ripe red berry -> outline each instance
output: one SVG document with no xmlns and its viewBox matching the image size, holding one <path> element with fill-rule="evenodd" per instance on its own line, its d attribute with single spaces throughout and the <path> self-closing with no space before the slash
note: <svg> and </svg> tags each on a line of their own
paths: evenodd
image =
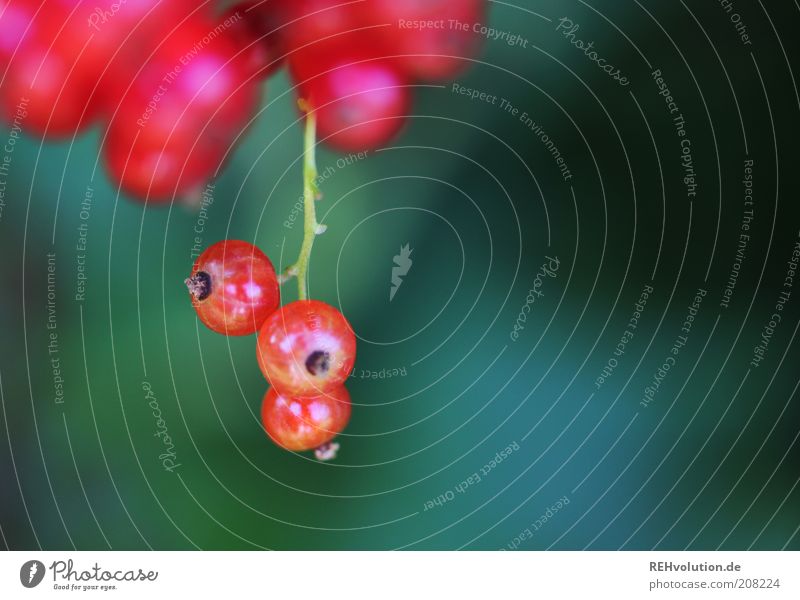
<svg viewBox="0 0 800 600">
<path fill-rule="evenodd" d="M 468 59 L 476 55 L 482 37 L 473 28 L 484 20 L 487 0 L 460 0 L 456 2 L 449 0 L 365 0 L 362 15 L 371 22 L 388 24 L 381 38 L 386 55 L 400 55 L 392 64 L 399 67 L 408 76 L 423 80 L 440 80 L 452 78 L 471 63 Z M 418 24 L 418 27 L 410 27 L 409 23 Z"/>
<path fill-rule="evenodd" d="M 259 334 L 257 348 L 258 363 L 266 378 L 282 394 L 293 396 L 312 396 L 326 393 L 343 384 L 353 369 L 356 351 L 356 338 L 350 325 L 342 314 L 332 306 L 318 300 L 302 300 L 285 305 L 266 319 Z"/>
<path fill-rule="evenodd" d="M 359 12 L 358 3 L 353 3 L 346 0 L 305 0 L 285 3 L 283 10 L 285 26 L 285 32 L 283 36 L 287 50 L 291 52 L 305 48 L 310 48 L 320 43 L 324 43 L 338 39 L 350 39 L 351 34 L 361 26 L 358 17 Z"/>
<path fill-rule="evenodd" d="M 216 243 L 205 250 L 195 263 L 190 277 L 186 280 L 195 310 L 203 323 L 213 331 L 228 335 L 248 335 L 256 332 L 267 318 L 278 308 L 280 300 L 276 272 L 269 258 L 255 246 L 244 241 L 229 240 Z"/>
<path fill-rule="evenodd" d="M 3 111 L 8 117 L 22 97 L 27 98 L 26 128 L 41 135 L 56 136 L 72 135 L 93 122 L 105 111 L 105 92 L 109 87 L 106 74 L 129 69 L 131 56 L 142 56 L 141 42 L 155 39 L 174 22 L 176 17 L 187 12 L 188 0 L 128 0 L 122 4 L 117 0 L 99 0 L 79 3 L 72 0 L 7 0 L 1 4 L 8 4 L 0 16 L 0 57 L 8 59 L 8 68 L 3 82 L 2 99 Z"/>
<path fill-rule="evenodd" d="M 340 385 L 326 394 L 308 397 L 298 397 L 280 394 L 273 388 L 269 389 L 264 397 L 261 410 L 262 423 L 269 437 L 280 447 L 293 451 L 303 451 L 317 448 L 330 441 L 345 428 L 350 418 L 351 410 L 350 396 L 345 387 Z"/>
<path fill-rule="evenodd" d="M 319 136 L 325 143 L 344 151 L 364 151 L 383 145 L 396 135 L 403 125 L 410 106 L 410 92 L 404 80 L 397 71 L 384 62 L 369 61 L 365 62 L 345 62 L 318 76 L 307 80 L 301 87 L 301 95 L 316 111 Z"/>
<path fill-rule="evenodd" d="M 174 197 L 201 189 L 220 167 L 257 108 L 260 94 L 260 82 L 254 77 L 251 55 L 242 51 L 232 29 L 223 29 L 203 18 L 184 22 L 163 44 L 132 81 L 121 80 L 115 89 L 128 90 L 108 128 L 104 152 L 110 174 L 124 190 L 138 197 L 158 201 L 167 201 Z"/>
<path fill-rule="evenodd" d="M 235 37 L 253 72 L 262 78 L 266 78 L 282 66 L 285 53 L 283 43 L 286 0 L 245 0 L 230 7 L 219 20 L 230 23 L 231 34 Z"/>
<path fill-rule="evenodd" d="M 74 133 L 90 122 L 97 115 L 97 106 L 88 102 L 87 80 L 83 69 L 75 69 L 76 48 L 66 54 L 58 39 L 56 24 L 63 24 L 70 12 L 57 3 L 43 7 L 37 15 L 38 4 L 28 0 L 9 0 L 0 17 L 0 43 L 3 47 L 2 55 L 8 62 L 3 65 L 4 75 L 0 100 L 5 120 L 12 120 L 22 99 L 26 100 L 25 128 L 40 135 L 62 136 Z"/>
<path fill-rule="evenodd" d="M 33 3 L 27 0 L 0 0 L 0 62 L 4 70 L 14 54 L 20 52 L 25 39 L 36 32 L 41 23 L 34 23 L 34 14 L 37 8 Z"/>
</svg>

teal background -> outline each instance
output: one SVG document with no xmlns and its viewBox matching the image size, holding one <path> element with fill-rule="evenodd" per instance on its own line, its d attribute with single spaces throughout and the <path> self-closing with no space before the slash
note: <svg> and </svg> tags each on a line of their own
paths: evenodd
<svg viewBox="0 0 800 600">
<path fill-rule="evenodd" d="M 760 366 L 748 366 L 779 295 L 800 228 L 796 171 L 798 11 L 792 2 L 734 2 L 753 42 L 745 47 L 720 4 L 646 1 L 548 2 L 491 3 L 490 25 L 528 39 L 527 49 L 492 40 L 458 84 L 502 97 L 540 123 L 566 160 L 574 177 L 566 183 L 544 144 L 516 118 L 498 106 L 452 93 L 450 84 L 419 87 L 406 130 L 389 147 L 342 167 L 337 152 L 320 149 L 319 167 L 336 169 L 324 182 L 319 217 L 329 228 L 315 246 L 310 273 L 310 295 L 342 308 L 360 338 L 356 369 L 348 385 L 355 405 L 338 460 L 325 464 L 275 448 L 262 431 L 257 413 L 266 385 L 255 362 L 254 337 L 224 338 L 198 324 L 184 288 L 195 234 L 204 247 L 225 237 L 254 241 L 280 266 L 292 262 L 301 241 L 300 225 L 284 226 L 301 192 L 301 131 L 286 74 L 270 78 L 261 114 L 216 182 L 201 234 L 195 233 L 199 212 L 183 205 L 144 206 L 117 193 L 98 162 L 99 130 L 59 143 L 26 137 L 15 146 L 0 227 L 3 284 L 0 288 L 0 524 L 3 545 L 12 549 L 685 549 L 800 549 L 800 474 L 797 329 L 800 288 L 796 285 Z M 699 187 L 693 202 L 685 197 L 678 138 L 649 72 L 660 67 L 686 120 Z M 754 159 L 754 222 L 730 308 L 719 303 L 735 258 L 743 208 L 743 160 Z M 698 287 L 708 290 L 686 345 L 648 408 L 638 404 L 677 336 Z M 56 253 L 56 319 L 66 401 L 56 404 L 47 335 L 47 255 Z M 581 26 L 578 35 L 630 77 L 630 87 L 620 87 L 554 30 L 565 15 Z M 611 377 L 597 391 L 594 381 L 614 351 L 644 285 L 655 288 L 633 338 Z M 78 226 L 87 185 L 94 189 L 88 224 L 86 300 L 76 302 Z M 166 472 L 143 384 L 154 390 L 181 467 Z M 547 277 L 517 342 L 509 335 L 547 256 L 559 258 L 557 277 Z M 405 243 L 413 247 L 413 267 L 389 303 L 392 258 Z M 455 489 L 512 443 L 518 447 L 461 492 Z M 405 373 L 373 380 L 368 372 Z M 283 301 L 294 299 L 294 287 L 286 285 Z"/>
</svg>

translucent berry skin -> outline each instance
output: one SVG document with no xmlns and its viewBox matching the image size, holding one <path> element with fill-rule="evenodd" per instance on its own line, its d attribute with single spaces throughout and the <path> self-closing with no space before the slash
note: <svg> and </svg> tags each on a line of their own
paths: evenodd
<svg viewBox="0 0 800 600">
<path fill-rule="evenodd" d="M 262 404 L 261 413 L 262 423 L 268 435 L 278 446 L 291 451 L 304 451 L 314 449 L 330 441 L 345 428 L 349 421 L 351 413 L 350 395 L 344 386 L 340 385 L 328 393 L 310 397 L 295 397 L 281 394 L 271 387 L 265 395 Z"/>
<path fill-rule="evenodd" d="M 257 357 L 260 368 L 271 385 L 283 395 L 292 396 L 313 396 L 330 392 L 344 383 L 354 367 L 356 351 L 356 338 L 350 325 L 343 315 L 332 306 L 318 300 L 303 300 L 287 304 L 266 319 L 259 334 L 257 348 Z"/>
<path fill-rule="evenodd" d="M 403 77 L 387 63 L 379 61 L 341 63 L 322 74 L 306 81 L 301 87 L 301 95 L 317 113 L 317 123 L 319 136 L 325 143 L 343 151 L 365 151 L 384 145 L 396 135 L 403 125 L 410 106 L 410 92 Z"/>
<path fill-rule="evenodd" d="M 204 251 L 195 263 L 191 275 L 186 281 L 197 315 L 206 326 L 217 333 L 234 336 L 250 335 L 256 332 L 270 315 L 276 311 L 280 303 L 279 288 L 275 270 L 269 258 L 255 246 L 244 241 L 228 240 L 214 244 Z"/>
</svg>

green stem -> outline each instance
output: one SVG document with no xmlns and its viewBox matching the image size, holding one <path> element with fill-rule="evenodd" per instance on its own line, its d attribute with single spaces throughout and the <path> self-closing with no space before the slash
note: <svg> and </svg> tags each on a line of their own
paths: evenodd
<svg viewBox="0 0 800 600">
<path fill-rule="evenodd" d="M 304 201 L 304 236 L 300 252 L 296 262 L 286 269 L 283 276 L 284 281 L 292 276 L 297 277 L 299 300 L 306 300 L 308 296 L 307 291 L 307 276 L 309 263 L 315 237 L 324 232 L 325 228 L 316 221 L 316 202 L 321 196 L 317 183 L 316 148 L 316 114 L 312 111 L 307 111 L 305 118 L 304 153 L 303 171 L 304 187 L 303 195 Z"/>
</svg>

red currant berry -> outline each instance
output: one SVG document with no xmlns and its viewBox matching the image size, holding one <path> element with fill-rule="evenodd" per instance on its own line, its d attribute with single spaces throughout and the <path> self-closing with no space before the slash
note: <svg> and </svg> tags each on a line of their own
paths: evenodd
<svg viewBox="0 0 800 600">
<path fill-rule="evenodd" d="M 130 77 L 139 70 L 155 48 L 176 28 L 184 28 L 186 22 L 211 18 L 206 7 L 198 8 L 197 3 L 189 0 L 101 0 L 97 2 L 81 2 L 80 14 L 74 15 L 62 34 L 67 49 L 79 47 L 87 31 L 91 37 L 84 60 L 86 67 L 100 78 L 96 92 L 105 116 L 110 117 L 116 109 L 120 99 L 130 81 Z M 75 0 L 58 0 L 73 5 Z"/>
<path fill-rule="evenodd" d="M 22 97 L 28 98 L 26 128 L 43 135 L 61 136 L 72 135 L 98 118 L 105 109 L 105 90 L 110 87 L 103 74 L 129 70 L 133 49 L 141 56 L 140 41 L 155 39 L 179 15 L 187 12 L 188 0 L 163 1 L 159 0 L 99 0 L 79 3 L 72 0 L 7 0 L 8 4 L 0 17 L 0 56 L 5 56 L 8 51 L 14 53 L 3 83 L 2 104 L 7 117 Z"/>
<path fill-rule="evenodd" d="M 121 81 L 117 88 L 128 90 L 108 128 L 104 153 L 110 174 L 124 190 L 136 196 L 157 201 L 167 201 L 175 196 L 190 193 L 202 188 L 220 167 L 258 106 L 260 91 L 259 81 L 251 77 L 252 62 L 242 52 L 230 29 L 215 33 L 219 28 L 205 20 L 186 21 L 168 38 L 131 83 Z"/>
<path fill-rule="evenodd" d="M 350 39 L 351 34 L 360 27 L 357 8 L 346 0 L 304 0 L 286 4 L 285 13 L 285 33 L 283 37 L 288 51 L 293 51 L 338 39 Z"/>
<path fill-rule="evenodd" d="M 327 144 L 344 151 L 363 151 L 384 145 L 396 135 L 403 125 L 410 106 L 410 92 L 402 77 L 386 63 L 375 61 L 366 62 L 344 63 L 318 76 L 308 80 L 301 87 L 301 95 L 316 111 L 319 135 Z"/>
<path fill-rule="evenodd" d="M 471 63 L 468 59 L 476 55 L 482 38 L 474 29 L 475 23 L 480 23 L 485 16 L 487 0 L 460 0 L 456 2 L 448 0 L 366 0 L 363 14 L 371 21 L 390 24 L 383 37 L 384 53 L 401 56 L 395 62 L 408 76 L 424 80 L 440 80 L 452 78 Z M 402 23 L 417 23 L 430 25 L 418 28 L 405 27 Z"/>
<path fill-rule="evenodd" d="M 226 240 L 215 244 L 206 249 L 197 260 L 186 283 L 191 295 L 194 308 L 202 322 L 213 331 L 228 335 L 248 335 L 256 332 L 267 318 L 278 308 L 280 300 L 276 272 L 269 258 L 255 246 L 244 241 Z"/>
<path fill-rule="evenodd" d="M 285 0 L 246 0 L 231 7 L 220 19 L 224 23 L 228 21 L 233 35 L 237 40 L 253 73 L 258 73 L 259 77 L 266 78 L 282 66 L 284 55 L 282 41 L 282 14 L 281 3 L 286 4 Z"/>
<path fill-rule="evenodd" d="M 25 99 L 26 109 L 25 128 L 40 135 L 63 136 L 74 133 L 90 122 L 97 112 L 96 107 L 88 104 L 87 82 L 81 69 L 75 69 L 75 49 L 65 54 L 56 35 L 56 24 L 63 24 L 70 12 L 57 4 L 45 6 L 35 14 L 39 4 L 28 0 L 11 0 L 0 17 L 0 37 L 4 38 L 2 54 L 9 60 L 2 82 L 2 111 L 6 120 L 13 120 L 20 102 Z"/>
<path fill-rule="evenodd" d="M 345 4 L 338 0 L 311 0 L 306 2 L 296 2 L 287 13 L 287 22 L 283 39 L 292 78 L 298 86 L 302 86 L 310 79 L 346 62 L 356 62 L 380 58 L 383 49 L 379 37 L 381 27 L 371 27 L 371 23 L 362 23 L 361 14 L 363 7 L 358 3 Z"/>
<path fill-rule="evenodd" d="M 273 387 L 286 396 L 312 396 L 326 393 L 343 384 L 353 369 L 356 351 L 356 338 L 350 325 L 342 314 L 332 306 L 317 300 L 302 300 L 285 305 L 266 319 L 259 334 L 257 348 L 257 356 L 260 368 Z"/>
<path fill-rule="evenodd" d="M 36 7 L 32 2 L 23 0 L 0 0 L 0 63 L 5 70 L 15 52 L 19 51 L 26 37 L 35 33 L 39 23 L 33 23 Z"/>
<path fill-rule="evenodd" d="M 269 437 L 279 446 L 291 451 L 303 451 L 317 448 L 327 443 L 345 428 L 350 418 L 351 412 L 350 395 L 344 386 L 340 385 L 326 394 L 308 397 L 295 397 L 278 393 L 274 388 L 270 388 L 264 396 L 261 411 L 262 423 Z"/>
</svg>

